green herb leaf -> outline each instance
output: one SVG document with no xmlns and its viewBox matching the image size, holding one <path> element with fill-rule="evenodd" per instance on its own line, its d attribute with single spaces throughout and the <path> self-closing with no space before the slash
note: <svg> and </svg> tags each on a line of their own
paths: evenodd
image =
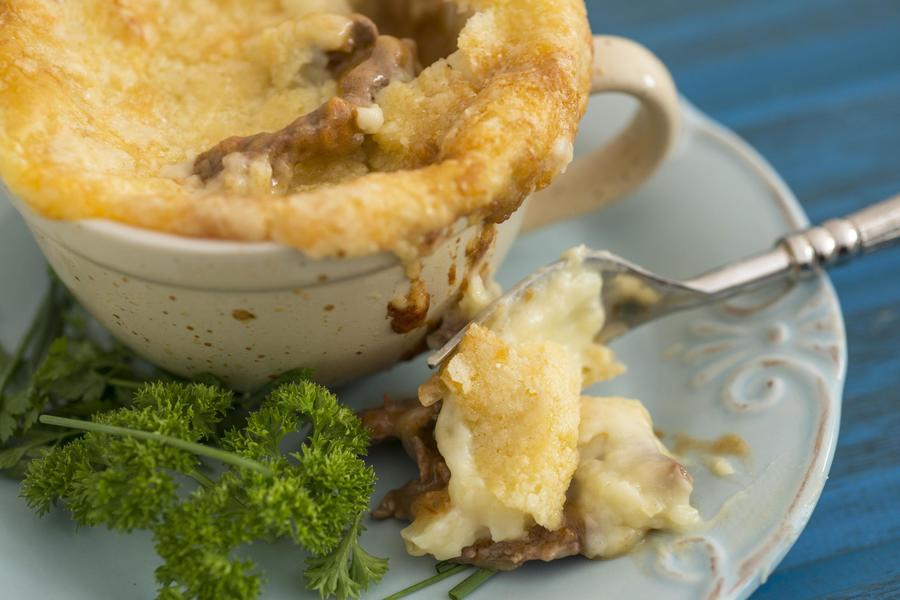
<svg viewBox="0 0 900 600">
<path fill-rule="evenodd" d="M 291 370 L 281 374 L 261 388 L 246 395 L 241 402 L 244 407 L 251 410 L 258 408 L 261 403 L 276 389 L 290 383 L 299 383 L 311 381 L 312 375 L 312 370 L 303 368 Z"/>
<path fill-rule="evenodd" d="M 0 369 L 0 404 L 8 388 L 13 382 L 17 373 L 22 366 L 30 362 L 35 362 L 43 356 L 49 342 L 62 333 L 62 315 L 72 309 L 74 302 L 63 286 L 55 277 L 51 277 L 50 286 L 36 312 L 24 335 L 11 354 L 3 361 L 3 365 Z"/>
<path fill-rule="evenodd" d="M 0 406 L 0 442 L 5 442 L 11 438 L 19 427 L 19 417 L 28 411 L 28 391 L 24 389 L 8 395 L 3 398 L 2 406 Z"/>
<path fill-rule="evenodd" d="M 8 365 L 11 360 L 11 356 L 9 354 L 1 344 L 0 346 L 0 372 L 4 372 Z"/>
<path fill-rule="evenodd" d="M 28 465 L 22 492 L 28 504 L 40 514 L 47 513 L 56 500 L 61 500 L 80 524 L 89 525 L 105 524 L 112 529 L 127 532 L 140 528 L 147 528 L 157 522 L 163 512 L 176 502 L 177 484 L 171 473 L 187 473 L 198 467 L 199 460 L 195 455 L 159 442 L 151 442 L 94 431 L 62 447 L 55 448 Z M 144 406 L 96 415 L 93 424 L 102 427 L 140 430 L 191 442 L 199 442 L 212 433 L 207 424 L 225 411 L 231 402 L 231 393 L 205 386 L 150 384 L 140 390 L 137 395 Z"/>
<path fill-rule="evenodd" d="M 26 446 L 19 446 L 0 451 L 0 469 L 10 469 L 16 466 L 23 457 L 27 453 L 28 449 Z"/>
<path fill-rule="evenodd" d="M 24 464 L 10 464 L 10 456 L 20 456 L 20 462 L 33 457 L 38 447 L 27 437 L 41 412 L 48 410 L 65 417 L 85 418 L 94 413 L 130 404 L 132 393 L 139 384 L 132 369 L 132 357 L 120 346 L 114 345 L 108 350 L 89 337 L 83 313 L 59 281 L 52 276 L 50 287 L 27 332 L 12 355 L 3 362 L 0 379 L 4 391 L 0 396 L 0 443 L 9 451 L 0 465 L 0 469 L 12 474 L 24 472 Z M 45 444 L 57 443 L 56 437 L 46 439 Z"/>
<path fill-rule="evenodd" d="M 77 434 L 77 432 L 63 431 L 46 431 L 39 429 L 32 429 L 29 433 L 22 437 L 18 445 L 0 451 L 0 469 L 23 471 L 18 475 L 24 475 L 23 462 L 39 457 L 43 447 L 58 443 Z"/>
<path fill-rule="evenodd" d="M 361 514 L 346 533 L 340 544 L 330 553 L 326 555 L 307 559 L 307 569 L 305 576 L 308 588 L 319 591 L 321 598 L 334 597 L 340 600 L 357 597 L 372 583 L 379 581 L 388 570 L 388 560 L 376 557 L 366 552 L 359 544 L 359 537 L 364 529 L 361 524 Z"/>
</svg>

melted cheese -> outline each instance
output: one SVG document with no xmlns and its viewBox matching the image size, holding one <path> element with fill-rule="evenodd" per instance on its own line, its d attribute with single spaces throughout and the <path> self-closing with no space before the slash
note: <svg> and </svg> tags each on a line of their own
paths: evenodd
<svg viewBox="0 0 900 600">
<path fill-rule="evenodd" d="M 485 281 L 479 273 L 475 273 L 468 278 L 465 291 L 459 304 L 458 309 L 466 322 L 472 320 L 502 294 L 502 291 L 497 283 L 492 279 Z"/>
<path fill-rule="evenodd" d="M 605 314 L 601 301 L 603 283 L 599 274 L 583 267 L 583 263 L 587 248 L 582 246 L 565 253 L 567 264 L 565 268 L 556 272 L 538 288 L 527 294 L 518 302 L 513 304 L 493 319 L 489 326 L 508 342 L 514 344 L 530 340 L 543 340 L 552 341 L 565 347 L 580 358 L 585 386 L 617 376 L 624 371 L 624 367 L 616 361 L 609 349 L 595 342 L 595 338 L 605 324 Z"/>
<path fill-rule="evenodd" d="M 698 512 L 689 503 L 693 480 L 655 437 L 649 413 L 637 400 L 580 397 L 584 383 L 613 376 L 622 370 L 608 349 L 593 342 L 605 319 L 600 301 L 601 277 L 583 267 L 584 248 L 568 253 L 568 265 L 522 300 L 491 320 L 489 329 L 474 324 L 443 369 L 420 389 L 420 400 L 426 404 L 444 401 L 435 429 L 437 445 L 452 475 L 448 487 L 449 501 L 443 510 L 423 512 L 401 533 L 410 554 L 433 554 L 438 560 L 458 557 L 463 548 L 483 539 L 502 541 L 518 539 L 536 524 L 552 530 L 563 525 L 563 513 L 568 501 L 585 526 L 585 554 L 592 558 L 609 557 L 627 551 L 651 529 L 684 529 L 698 522 Z M 484 286 L 474 285 L 472 305 L 489 296 Z"/>
<path fill-rule="evenodd" d="M 591 558 L 612 557 L 628 551 L 652 529 L 682 530 L 699 523 L 699 514 L 689 501 L 692 490 L 692 478 L 664 447 L 654 433 L 650 414 L 639 401 L 620 398 L 603 398 L 583 397 L 579 441 L 579 465 L 573 480 L 570 497 L 584 522 L 586 543 L 584 553 Z"/>
</svg>

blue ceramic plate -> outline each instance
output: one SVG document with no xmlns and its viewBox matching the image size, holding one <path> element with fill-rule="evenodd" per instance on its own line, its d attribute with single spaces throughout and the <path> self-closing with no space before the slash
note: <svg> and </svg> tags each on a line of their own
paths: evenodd
<svg viewBox="0 0 900 600">
<path fill-rule="evenodd" d="M 617 380 L 599 386 L 590 393 L 636 397 L 646 402 L 660 430 L 708 439 L 735 432 L 748 442 L 753 454 L 745 461 L 737 461 L 734 476 L 714 477 L 698 457 L 687 457 L 695 482 L 694 501 L 708 523 L 690 534 L 653 536 L 629 556 L 603 562 L 574 559 L 535 565 L 492 578 L 474 597 L 514 597 L 522 600 L 552 597 L 688 599 L 746 597 L 764 580 L 791 546 L 806 523 L 824 485 L 837 439 L 846 352 L 843 324 L 837 300 L 827 279 L 775 289 L 722 306 L 680 315 L 638 331 L 613 345 L 630 370 Z M 685 104 L 685 128 L 675 152 L 657 176 L 632 197 L 600 213 L 531 234 L 518 241 L 499 278 L 507 286 L 576 244 L 608 249 L 666 275 L 685 277 L 769 246 L 779 235 L 806 224 L 806 218 L 794 197 L 771 167 L 743 142 Z M 40 520 L 32 515 L 18 496 L 17 483 L 1 480 L 0 489 L 0 575 L 4 597 L 25 600 L 55 598 L 90 600 L 154 597 L 153 570 L 157 561 L 148 535 L 119 536 L 104 530 L 77 530 L 60 510 Z M 22 222 L 5 199 L 0 199 L 0 340 L 8 348 L 21 334 L 46 284 L 43 261 Z M 372 523 L 366 536 L 366 548 L 391 557 L 391 572 L 368 597 L 379 598 L 433 574 L 433 561 L 406 556 L 399 535 L 399 523 Z M 288 545 L 259 545 L 248 550 L 267 574 L 265 598 L 313 597 L 302 587 L 302 556 Z M 356 407 L 378 404 L 384 392 L 399 397 L 411 395 L 427 375 L 421 359 L 342 389 L 341 398 Z M 577 145 L 580 153 L 597 146 L 621 123 L 631 107 L 625 100 L 602 98 L 593 101 Z M 372 456 L 380 479 L 378 496 L 415 473 L 398 448 L 377 449 Z M 420 593 L 421 598 L 442 598 L 458 578 Z"/>
</svg>

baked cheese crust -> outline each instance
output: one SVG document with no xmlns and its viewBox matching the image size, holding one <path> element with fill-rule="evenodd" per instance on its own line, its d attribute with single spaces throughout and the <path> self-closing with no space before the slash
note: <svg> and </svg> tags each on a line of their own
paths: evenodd
<svg viewBox="0 0 900 600">
<path fill-rule="evenodd" d="M 453 53 L 432 63 L 409 81 L 395 80 L 375 95 L 376 109 L 359 113 L 358 121 L 368 138 L 358 150 L 345 156 L 312 159 L 302 164 L 299 183 L 281 193 L 259 192 L 258 186 L 199 186 L 182 167 L 226 138 L 275 131 L 334 97 L 338 83 L 325 67 L 326 57 L 345 41 L 346 25 L 353 12 L 366 11 L 365 3 L 342 0 L 173 0 L 154 2 L 143 0 L 8 0 L 0 5 L 0 174 L 11 192 L 47 218 L 70 220 L 105 218 L 153 230 L 198 237 L 280 242 L 315 256 L 359 256 L 418 243 L 464 218 L 502 222 L 531 192 L 543 187 L 572 159 L 572 142 L 588 96 L 591 66 L 590 33 L 582 0 L 415 2 L 416 10 L 449 11 L 467 16 Z M 248 177 L 265 180 L 266 172 L 247 164 Z"/>
<path fill-rule="evenodd" d="M 551 530 L 561 526 L 567 489 L 578 463 L 580 364 L 564 347 L 553 342 L 522 343 L 512 347 L 491 330 L 475 325 L 469 330 L 458 351 L 430 385 L 438 386 L 443 403 L 435 428 L 436 443 L 452 474 L 448 488 L 450 504 L 441 511 L 419 511 L 412 525 L 401 532 L 409 552 L 415 555 L 430 553 L 440 559 L 452 558 L 487 534 L 493 540 L 517 539 L 536 523 Z"/>
</svg>

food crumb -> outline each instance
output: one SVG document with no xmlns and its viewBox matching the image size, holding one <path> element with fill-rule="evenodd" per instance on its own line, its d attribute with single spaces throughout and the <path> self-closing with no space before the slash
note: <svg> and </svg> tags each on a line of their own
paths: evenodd
<svg viewBox="0 0 900 600">
<path fill-rule="evenodd" d="M 238 321 L 245 322 L 256 319 L 256 315 L 248 310 L 242 309 L 234 309 L 232 312 L 232 317 Z"/>
<path fill-rule="evenodd" d="M 726 477 L 735 474 L 735 468 L 729 460 L 720 456 L 709 456 L 704 458 L 704 463 L 711 473 L 719 477 Z"/>
<path fill-rule="evenodd" d="M 739 457 L 747 457 L 750 453 L 750 447 L 744 439 L 735 434 L 725 434 L 712 441 L 697 439 L 687 435 L 681 434 L 676 434 L 675 439 L 674 452 L 677 454 L 682 454 L 688 451 L 695 451 L 715 455 L 727 455 Z"/>
</svg>

